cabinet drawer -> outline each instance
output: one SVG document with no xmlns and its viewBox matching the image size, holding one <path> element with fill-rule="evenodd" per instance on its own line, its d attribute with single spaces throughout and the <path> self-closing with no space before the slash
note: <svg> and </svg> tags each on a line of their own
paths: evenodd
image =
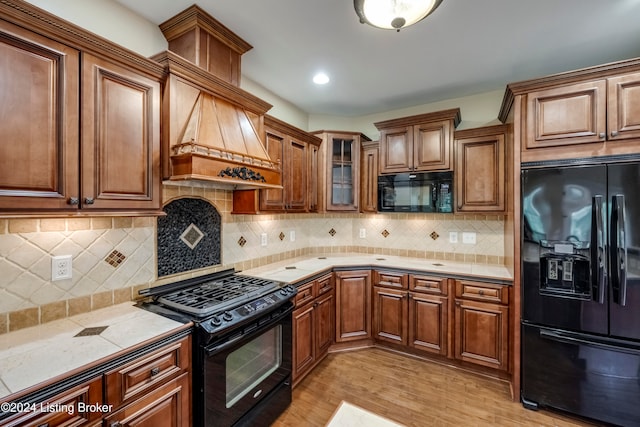
<svg viewBox="0 0 640 427">
<path fill-rule="evenodd" d="M 396 272 L 374 270 L 374 286 L 381 286 L 390 288 L 403 289 L 407 289 L 407 274 Z"/>
<path fill-rule="evenodd" d="M 101 417 L 102 413 L 98 411 L 88 411 L 85 406 L 92 405 L 102 405 L 102 378 L 100 377 L 79 386 L 63 392 L 42 403 L 34 404 L 37 409 L 43 408 L 45 411 L 35 410 L 37 411 L 23 413 L 12 419 L 7 419 L 2 422 L 2 426 L 11 427 L 54 426 L 79 426 L 89 425 L 90 422 L 97 422 Z M 54 407 L 73 408 L 67 411 L 51 411 Z M 79 402 L 85 405 L 82 407 L 78 406 Z M 103 405 L 99 408 L 107 410 Z"/>
<path fill-rule="evenodd" d="M 500 303 L 501 304 L 508 304 L 508 294 L 509 290 L 508 286 L 479 282 L 456 280 L 456 297 L 474 300 Z"/>
<path fill-rule="evenodd" d="M 108 404 L 112 404 L 116 407 L 142 394 L 150 391 L 165 383 L 190 367 L 190 336 L 179 341 L 168 345 L 152 353 L 110 372 L 105 375 L 106 387 L 106 400 Z"/>
<path fill-rule="evenodd" d="M 417 275 L 411 274 L 409 277 L 409 289 L 416 292 L 434 294 L 443 295 L 447 295 L 447 279 L 441 277 Z"/>
<path fill-rule="evenodd" d="M 297 288 L 298 291 L 295 298 L 295 306 L 300 307 L 314 299 L 316 294 L 315 289 L 316 282 L 309 282 Z"/>
<path fill-rule="evenodd" d="M 316 280 L 317 286 L 317 296 L 323 295 L 324 294 L 332 290 L 333 288 L 332 274 L 328 274 L 328 275 L 322 277 Z"/>
</svg>

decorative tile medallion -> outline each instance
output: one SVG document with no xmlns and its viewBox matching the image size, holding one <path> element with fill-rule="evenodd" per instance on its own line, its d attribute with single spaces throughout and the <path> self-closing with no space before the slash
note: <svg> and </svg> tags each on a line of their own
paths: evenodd
<svg viewBox="0 0 640 427">
<path fill-rule="evenodd" d="M 285 235 L 282 231 L 279 235 L 279 239 L 282 241 L 284 240 L 285 236 Z"/>
<path fill-rule="evenodd" d="M 239 246 L 243 247 L 247 242 L 245 238 L 242 235 L 237 242 Z"/>
<path fill-rule="evenodd" d="M 388 230 L 384 229 L 381 233 L 385 238 L 389 236 L 390 234 L 390 232 Z"/>
<path fill-rule="evenodd" d="M 332 227 L 329 231 L 329 233 L 332 237 L 335 236 L 336 232 L 337 233 L 335 229 L 333 228 Z"/>
<path fill-rule="evenodd" d="M 114 250 L 103 260 L 113 267 L 116 268 L 126 259 L 125 255 L 116 250 Z"/>
<path fill-rule="evenodd" d="M 438 239 L 439 237 L 439 236 L 434 230 L 430 235 L 430 237 L 434 240 Z"/>
<path fill-rule="evenodd" d="M 198 244 L 204 236 L 204 233 L 196 226 L 192 222 L 185 230 L 180 236 L 180 240 L 186 244 L 189 248 L 193 250 Z"/>
<path fill-rule="evenodd" d="M 221 264 L 221 216 L 213 205 L 204 199 L 196 198 L 180 198 L 172 201 L 164 206 L 163 210 L 167 215 L 158 218 L 157 237 L 157 263 L 158 277 L 166 276 Z"/>
</svg>

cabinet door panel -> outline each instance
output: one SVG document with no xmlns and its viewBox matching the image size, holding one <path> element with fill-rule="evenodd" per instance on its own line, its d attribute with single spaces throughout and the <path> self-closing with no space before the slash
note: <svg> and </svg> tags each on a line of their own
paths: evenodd
<svg viewBox="0 0 640 427">
<path fill-rule="evenodd" d="M 380 155 L 381 159 L 380 172 L 385 173 L 407 172 L 411 170 L 413 165 L 413 135 L 412 126 L 381 130 L 380 141 Z"/>
<path fill-rule="evenodd" d="M 441 170 L 445 170 L 450 169 L 451 165 L 450 159 L 451 145 L 451 133 L 452 131 L 450 121 L 437 122 L 419 125 L 414 125 L 413 160 L 414 170 L 418 171 Z"/>
<path fill-rule="evenodd" d="M 409 328 L 408 341 L 410 346 L 422 350 L 442 355 L 447 355 L 447 345 L 448 317 L 447 298 L 411 293 L 409 301 Z"/>
<path fill-rule="evenodd" d="M 77 209 L 77 205 L 68 204 L 70 197 L 79 198 L 78 169 L 78 143 L 79 55 L 78 51 L 0 20 L 0 210 L 57 209 Z"/>
<path fill-rule="evenodd" d="M 525 149 L 531 149 L 572 144 L 595 143 L 604 141 L 606 127 L 606 84 L 604 80 L 582 83 L 564 87 L 532 92 L 527 95 L 527 132 L 525 144 Z"/>
<path fill-rule="evenodd" d="M 160 163 L 159 116 L 160 86 L 159 82 L 134 73 L 124 68 L 86 54 L 83 58 L 82 153 L 82 207 L 92 209 L 128 208 L 149 209 L 160 209 Z"/>
<path fill-rule="evenodd" d="M 334 302 L 334 296 L 332 292 L 324 297 L 319 297 L 315 307 L 316 325 L 316 359 L 323 357 L 323 355 L 327 353 L 334 340 L 334 315 L 335 311 Z"/>
<path fill-rule="evenodd" d="M 407 292 L 394 289 L 388 289 L 376 286 L 374 289 L 374 312 L 373 316 L 374 322 L 374 337 L 379 340 L 397 343 L 406 345 L 407 341 L 406 327 L 407 315 L 407 307 L 406 296 Z"/>
<path fill-rule="evenodd" d="M 292 376 L 294 381 L 302 374 L 311 367 L 315 359 L 315 338 L 314 333 L 315 329 L 314 320 L 314 308 L 312 304 L 295 310 L 293 314 L 293 334 L 294 340 L 293 344 L 294 348 L 293 355 L 293 371 Z"/>
<path fill-rule="evenodd" d="M 288 166 L 284 172 L 287 177 L 286 185 L 288 190 L 287 199 L 287 210 L 294 211 L 305 211 L 307 206 L 307 144 L 291 140 L 288 146 Z"/>
<path fill-rule="evenodd" d="M 477 364 L 503 370 L 508 370 L 508 307 L 494 304 L 460 300 L 456 300 L 455 315 L 456 320 L 455 331 L 455 346 L 456 358 Z"/>
<path fill-rule="evenodd" d="M 463 139 L 456 141 L 456 171 L 458 175 L 456 182 L 456 198 L 457 210 L 462 212 L 473 211 L 486 211 L 499 212 L 505 210 L 505 146 L 504 135 L 494 135 L 492 136 Z"/>
<path fill-rule="evenodd" d="M 627 75 L 608 79 L 608 138 L 611 140 L 634 138 L 640 138 L 640 73 L 635 73 Z"/>
<path fill-rule="evenodd" d="M 370 271 L 362 272 L 340 272 L 336 273 L 336 341 L 341 342 L 350 341 L 367 338 L 371 336 L 371 326 Z"/>
</svg>

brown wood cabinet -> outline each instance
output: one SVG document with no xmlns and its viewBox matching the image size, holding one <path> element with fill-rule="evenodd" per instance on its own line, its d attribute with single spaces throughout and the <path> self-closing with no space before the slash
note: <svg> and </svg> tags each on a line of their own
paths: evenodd
<svg viewBox="0 0 640 427">
<path fill-rule="evenodd" d="M 292 381 L 294 386 L 315 366 L 328 354 L 329 348 L 333 342 L 335 333 L 334 318 L 335 309 L 333 279 L 330 273 L 313 281 L 300 286 L 295 299 L 295 309 L 293 313 L 293 364 Z"/>
<path fill-rule="evenodd" d="M 334 131 L 320 131 L 311 132 L 322 139 L 320 154 L 321 169 L 319 179 L 319 198 L 318 211 L 358 211 L 360 199 L 360 167 L 361 143 L 370 139 L 359 132 Z"/>
<path fill-rule="evenodd" d="M 455 132 L 455 194 L 456 212 L 505 212 L 505 175 L 506 171 L 505 154 L 505 141 L 509 125 L 500 125 L 481 128 L 464 130 Z"/>
<path fill-rule="evenodd" d="M 43 402 L 27 408 L 32 409 L 22 411 L 14 417 L 3 420 L 2 425 L 6 427 L 58 426 L 92 426 L 101 424 L 101 412 L 85 410 L 87 405 L 103 405 L 102 386 L 102 378 L 98 377 L 63 392 Z M 58 408 L 73 408 L 72 412 L 67 410 L 54 410 Z M 85 409 L 81 410 L 78 404 L 82 404 Z"/>
<path fill-rule="evenodd" d="M 376 141 L 362 142 L 361 167 L 361 171 L 360 212 L 377 212 L 377 207 L 378 185 L 377 180 L 379 172 L 379 143 Z"/>
<path fill-rule="evenodd" d="M 91 374 L 84 373 L 64 379 L 53 389 L 58 389 L 66 384 L 81 383 L 32 405 L 38 410 L 3 420 L 2 425 L 7 427 L 48 426 L 148 426 L 187 427 L 191 426 L 191 335 L 180 337 L 165 344 L 151 343 L 154 349 L 137 357 L 132 354 L 120 354 L 124 361 L 114 360 L 104 360 L 105 368 L 96 367 L 90 369 Z M 57 410 L 53 408 L 57 405 L 62 408 L 74 407 L 75 411 Z M 49 388 L 45 387 L 34 395 L 49 394 Z"/>
<path fill-rule="evenodd" d="M 335 324 L 336 322 L 335 340 L 340 343 L 361 340 L 371 338 L 371 272 L 368 270 L 358 270 L 354 271 L 335 271 L 336 313 Z"/>
<path fill-rule="evenodd" d="M 499 118 L 504 122 L 511 121 L 517 126 L 516 143 L 521 147 L 521 162 L 530 162 L 615 155 L 635 154 L 640 152 L 640 64 L 638 60 L 627 60 L 517 83 L 508 84 Z"/>
<path fill-rule="evenodd" d="M 412 349 L 447 356 L 448 317 L 447 278 L 375 270 L 374 275 L 373 328 L 374 338 L 380 342 L 387 342 L 404 346 Z"/>
<path fill-rule="evenodd" d="M 318 205 L 318 155 L 321 139 L 271 116 L 266 115 L 264 119 L 265 129 L 265 147 L 270 159 L 279 165 L 281 188 L 267 188 L 259 190 L 235 190 L 233 197 L 233 213 L 256 214 L 262 212 L 316 212 Z"/>
<path fill-rule="evenodd" d="M 380 131 L 380 174 L 391 173 L 452 170 L 453 165 L 453 133 L 461 118 L 459 109 L 448 110 L 374 123 Z"/>
<path fill-rule="evenodd" d="M 132 54 L 66 22 L 37 10 L 29 14 L 34 30 L 11 24 L 11 20 L 20 20 L 28 8 L 18 11 L 4 5 L 0 22 L 0 80 L 11 83 L 0 95 L 0 216 L 50 216 L 74 214 L 159 214 L 161 209 L 160 186 L 160 89 L 163 72 L 158 64 Z"/>
<path fill-rule="evenodd" d="M 463 361 L 504 371 L 508 371 L 509 367 L 508 351 L 509 347 L 509 286 L 488 283 L 463 280 L 455 280 L 455 358 Z"/>
</svg>

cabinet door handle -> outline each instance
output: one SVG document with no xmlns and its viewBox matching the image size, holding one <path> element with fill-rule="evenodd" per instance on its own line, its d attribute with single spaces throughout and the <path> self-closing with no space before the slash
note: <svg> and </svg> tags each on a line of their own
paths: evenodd
<svg viewBox="0 0 640 427">
<path fill-rule="evenodd" d="M 460 307 L 461 306 L 461 302 L 460 301 L 456 301 L 455 304 L 456 306 Z"/>
<path fill-rule="evenodd" d="M 155 367 L 151 369 L 150 374 L 152 378 L 160 373 L 160 369 L 159 367 Z"/>
<path fill-rule="evenodd" d="M 85 198 L 85 204 L 89 205 L 93 205 L 95 201 L 94 198 L 90 197 L 86 197 L 88 198 Z"/>
<path fill-rule="evenodd" d="M 615 137 L 618 136 L 618 131 L 612 131 L 611 133 L 611 137 Z"/>
<path fill-rule="evenodd" d="M 115 421 L 110 424 L 110 427 L 122 427 L 122 425 L 119 421 Z"/>
<path fill-rule="evenodd" d="M 68 201 L 68 204 L 71 205 L 78 205 L 79 203 L 79 198 L 75 197 L 70 197 Z"/>
<path fill-rule="evenodd" d="M 480 289 L 478 292 L 479 295 L 482 296 L 484 295 L 484 290 Z"/>
<path fill-rule="evenodd" d="M 603 140 L 606 138 L 606 134 L 604 132 L 600 132 L 602 133 L 599 133 L 599 138 Z"/>
</svg>

